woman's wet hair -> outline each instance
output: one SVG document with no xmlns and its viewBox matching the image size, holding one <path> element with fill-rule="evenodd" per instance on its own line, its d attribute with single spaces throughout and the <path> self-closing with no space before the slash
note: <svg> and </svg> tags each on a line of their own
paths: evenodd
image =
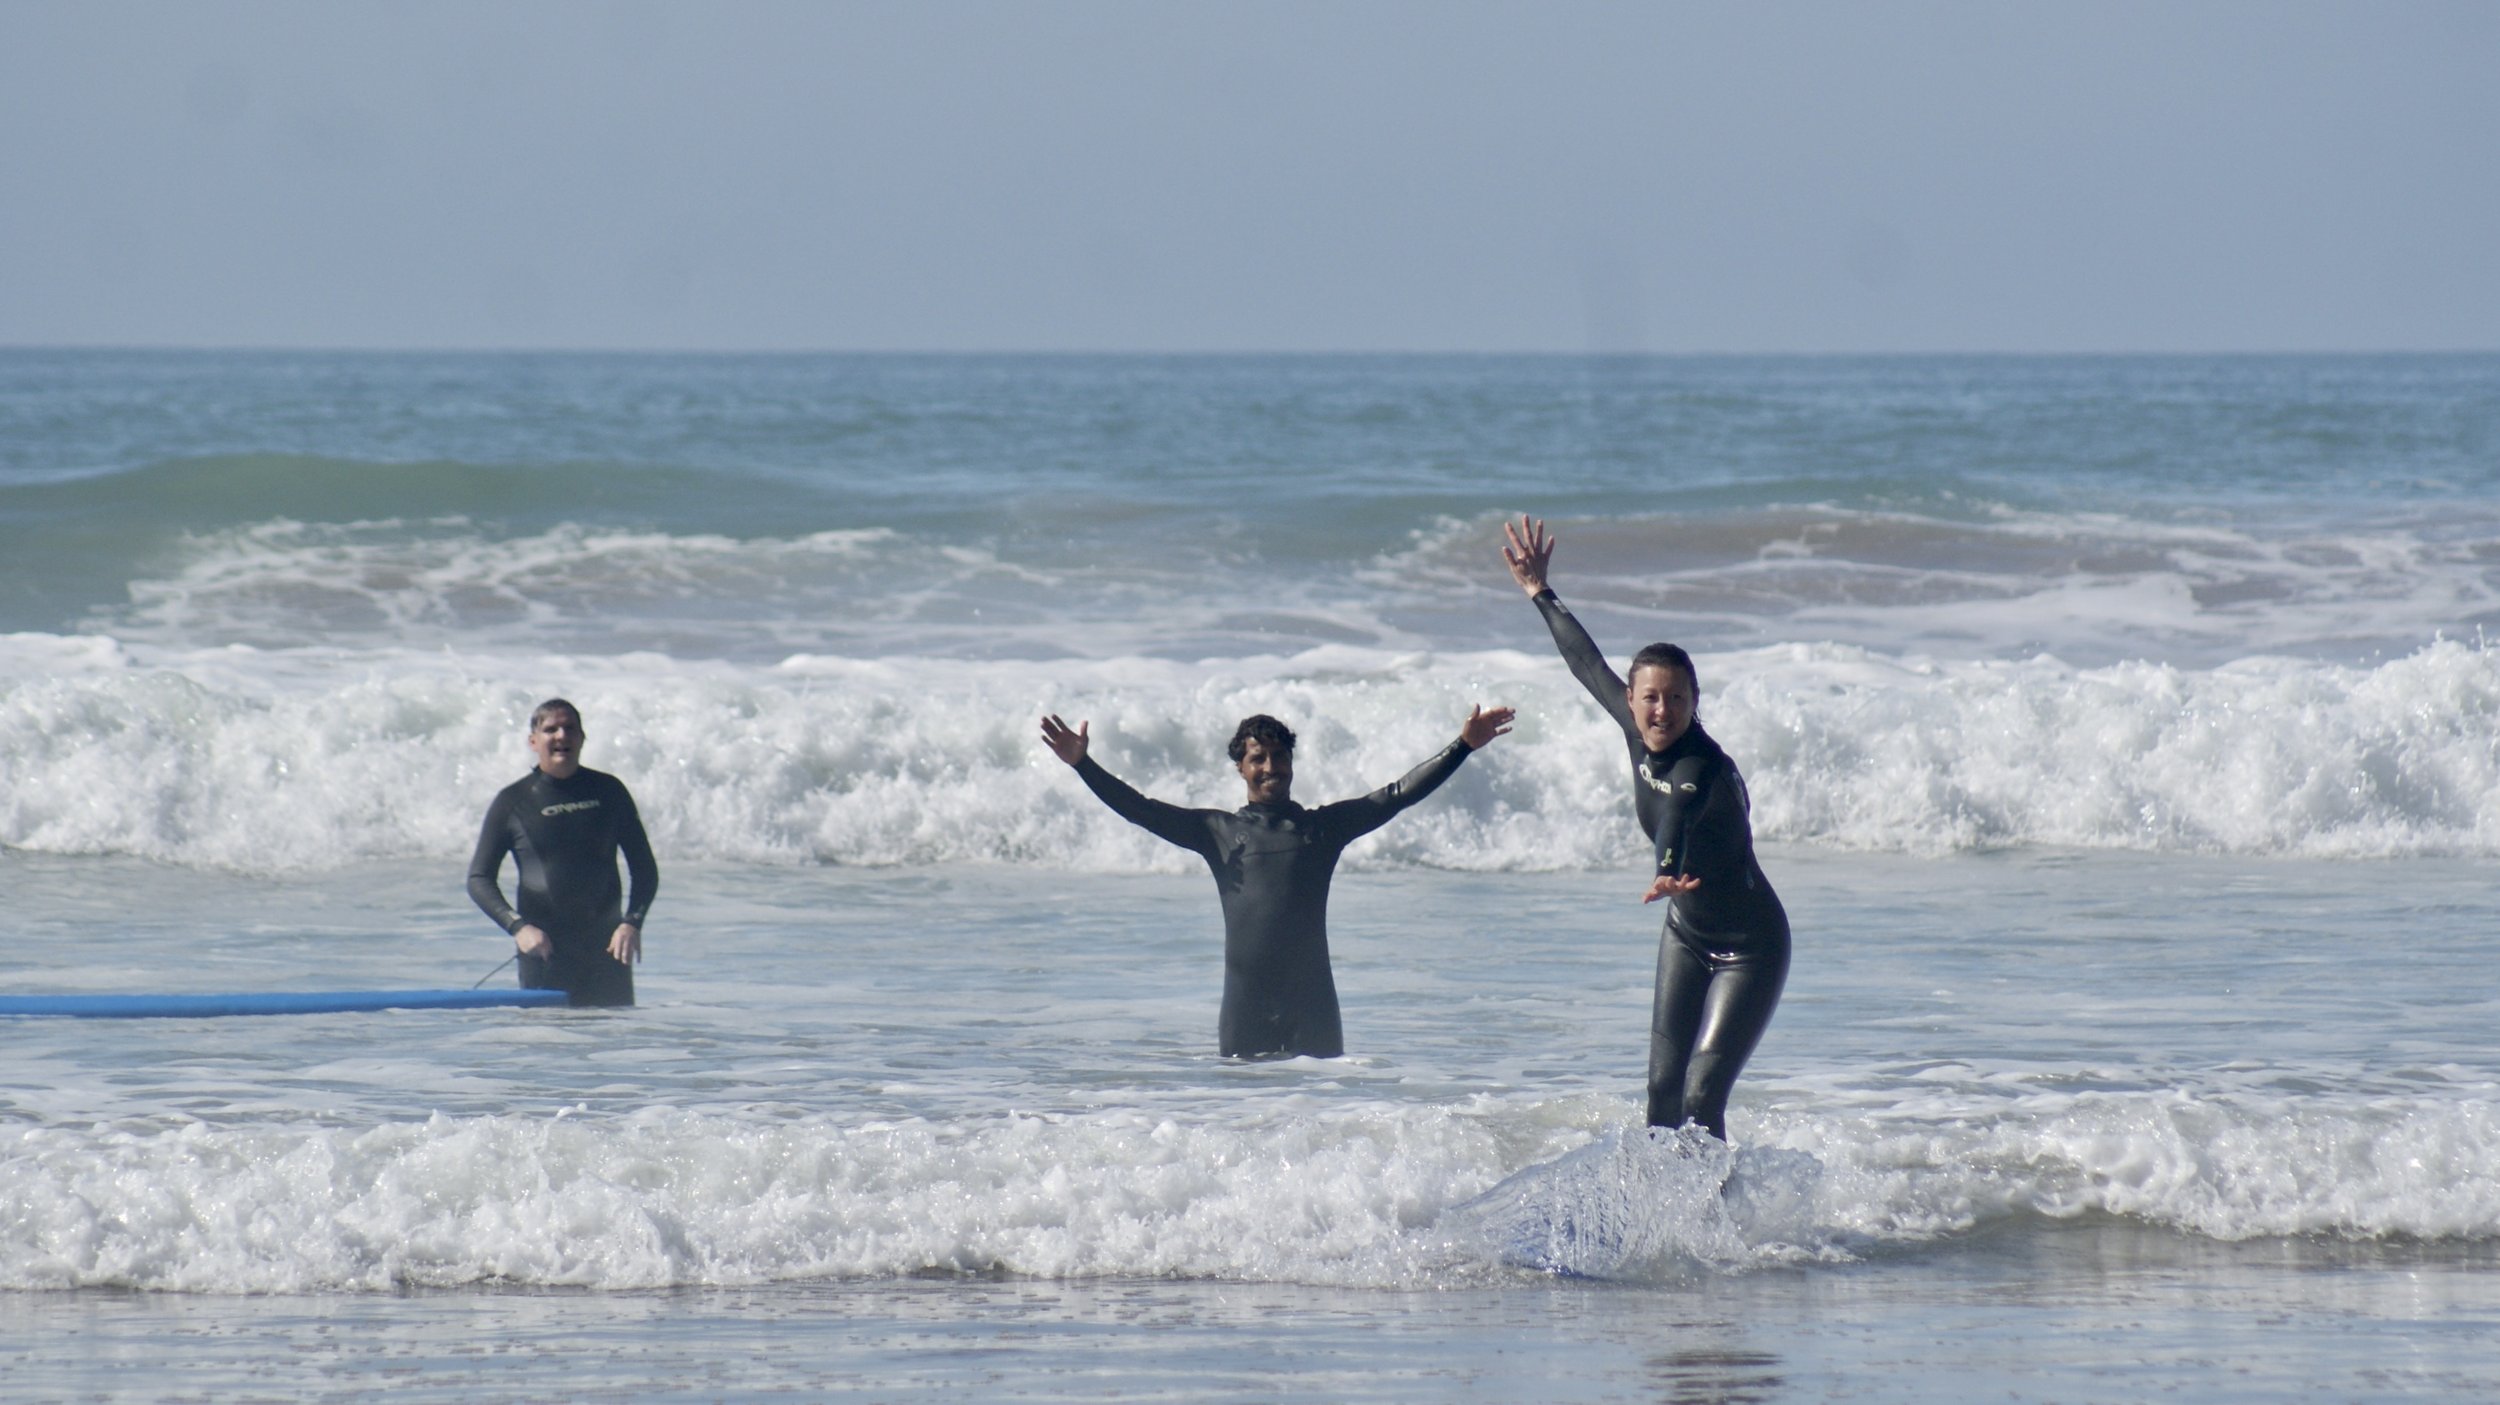
<svg viewBox="0 0 2500 1405">
<path fill-rule="evenodd" d="M 1670 643 L 1658 642 L 1643 647 L 1633 658 L 1630 671 L 1627 675 L 1627 686 L 1642 668 L 1666 668 L 1681 672 L 1690 686 L 1697 702 L 1700 694 L 1697 673 L 1689 653 L 1679 646 Z"/>
<path fill-rule="evenodd" d="M 1232 761 L 1239 763 L 1244 757 L 1248 742 L 1256 740 L 1269 750 L 1291 753 L 1295 746 L 1295 735 L 1285 724 L 1266 714 L 1256 714 L 1241 720 L 1228 745 L 1227 754 Z"/>
</svg>

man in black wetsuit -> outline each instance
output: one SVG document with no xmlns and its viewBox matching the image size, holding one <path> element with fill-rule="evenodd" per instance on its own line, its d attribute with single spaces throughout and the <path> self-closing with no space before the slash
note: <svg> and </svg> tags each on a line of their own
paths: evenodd
<svg viewBox="0 0 2500 1405">
<path fill-rule="evenodd" d="M 1243 720 L 1227 750 L 1247 788 L 1247 804 L 1237 812 L 1185 808 L 1143 796 L 1090 758 L 1086 723 L 1071 730 L 1057 715 L 1042 719 L 1043 741 L 1119 816 L 1205 859 L 1216 880 L 1225 923 L 1225 982 L 1219 1022 L 1219 1052 L 1226 1057 L 1294 1056 L 1336 1057 L 1343 1053 L 1341 1020 L 1326 936 L 1326 904 L 1334 869 L 1345 848 L 1439 787 L 1473 752 L 1509 730 L 1512 708 L 1472 709 L 1456 741 L 1394 783 L 1361 797 L 1308 810 L 1290 799 L 1294 736 L 1281 722 L 1261 714 Z"/>
<path fill-rule="evenodd" d="M 528 739 L 538 767 L 497 794 L 487 812 L 468 872 L 467 889 L 481 910 L 515 937 L 522 988 L 565 990 L 574 1006 L 631 1006 L 634 1002 L 632 966 L 640 957 L 642 926 L 658 885 L 657 866 L 633 799 L 624 784 L 612 775 L 580 766 L 584 732 L 578 708 L 558 697 L 540 704 L 531 717 Z M 506 901 L 498 877 L 507 852 L 518 861 L 518 909 Z M 621 894 L 616 861 L 621 851 L 631 876 L 630 901 Z"/>
<path fill-rule="evenodd" d="M 1698 682 L 1689 654 L 1672 644 L 1651 644 L 1634 656 L 1628 682 L 1613 672 L 1592 639 L 1546 583 L 1555 541 L 1540 522 L 1524 518 L 1506 526 L 1503 556 L 1514 579 L 1535 603 L 1569 669 L 1626 735 L 1636 816 L 1653 843 L 1655 864 L 1643 902 L 1670 900 L 1655 976 L 1648 1076 L 1647 1122 L 1673 1128 L 1691 1120 L 1724 1141 L 1726 1108 L 1733 1085 L 1776 1009 L 1791 958 L 1788 917 L 1752 852 L 1748 794 L 1736 765 L 1707 733 L 1697 717 Z"/>
</svg>

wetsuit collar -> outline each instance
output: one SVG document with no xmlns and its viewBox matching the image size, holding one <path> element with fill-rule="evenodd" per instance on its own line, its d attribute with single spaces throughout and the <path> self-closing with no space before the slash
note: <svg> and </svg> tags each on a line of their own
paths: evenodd
<svg viewBox="0 0 2500 1405">
<path fill-rule="evenodd" d="M 1703 729 L 1697 717 L 1665 751 L 1644 751 L 1643 769 L 1652 773 L 1661 772 L 1676 761 L 1695 754 L 1707 755 L 1719 751 L 1715 742 Z"/>
</svg>

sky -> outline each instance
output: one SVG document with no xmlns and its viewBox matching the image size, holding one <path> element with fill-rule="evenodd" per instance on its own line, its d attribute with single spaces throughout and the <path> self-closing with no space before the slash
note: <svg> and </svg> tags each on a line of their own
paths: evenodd
<svg viewBox="0 0 2500 1405">
<path fill-rule="evenodd" d="M 2500 350 L 2500 3 L 2129 3 L 1299 3 L 1034 3 L 658 3 L 0 0 L 0 345 L 607 350 L 1750 352 L 2255 352 Z"/>
</svg>

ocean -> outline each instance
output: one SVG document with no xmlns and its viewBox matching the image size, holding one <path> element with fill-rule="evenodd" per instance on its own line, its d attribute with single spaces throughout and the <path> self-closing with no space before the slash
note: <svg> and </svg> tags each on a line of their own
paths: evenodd
<svg viewBox="0 0 2500 1405">
<path fill-rule="evenodd" d="M 634 788 L 663 867 L 635 1009 L 0 1022 L 0 1396 L 32 1400 L 930 1399 L 1759 1401 L 2452 1399 L 2500 1393 L 2500 997 L 2490 980 L 2500 749 L 2500 356 L 1799 358 L 441 355 L 0 350 L 0 984 L 7 993 L 298 991 L 510 984 L 509 943 L 461 890 L 486 801 L 528 768 L 527 712 L 553 693 L 582 706 L 588 762 Z M 1496 554 L 1503 518 L 1526 511 L 1555 526 L 1554 584 L 1618 663 L 1655 638 L 1696 652 L 1705 722 L 1746 771 L 1762 858 L 1797 932 L 1786 999 L 1731 1104 L 1732 1146 L 1652 1141 L 1637 1126 L 1656 924 L 1616 734 L 1569 677 Z M 1239 803 L 1222 748 L 1235 719 L 1264 710 L 1299 729 L 1297 799 L 1366 792 L 1434 752 L 1476 703 L 1520 708 L 1518 727 L 1345 859 L 1330 920 L 1349 1056 L 1238 1063 L 1213 1054 L 1221 929 L 1204 867 L 1111 816 L 1037 741 L 1043 713 L 1089 721 L 1095 757 L 1146 792 L 1197 806 Z"/>
</svg>

